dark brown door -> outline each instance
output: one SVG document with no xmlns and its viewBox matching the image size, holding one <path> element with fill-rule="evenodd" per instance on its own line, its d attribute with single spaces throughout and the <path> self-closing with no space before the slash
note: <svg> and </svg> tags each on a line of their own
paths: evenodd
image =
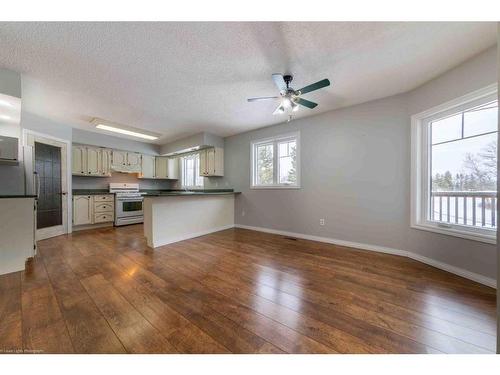
<svg viewBox="0 0 500 375">
<path fill-rule="evenodd" d="M 62 225 L 62 206 L 61 183 L 61 148 L 43 143 L 35 142 L 35 171 L 38 175 L 40 185 L 39 194 L 37 216 L 37 229 L 45 228 L 55 226 Z"/>
</svg>

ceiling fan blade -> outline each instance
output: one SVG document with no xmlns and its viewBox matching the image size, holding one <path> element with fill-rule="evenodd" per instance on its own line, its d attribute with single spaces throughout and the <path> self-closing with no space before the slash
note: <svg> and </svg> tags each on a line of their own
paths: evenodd
<svg viewBox="0 0 500 375">
<path fill-rule="evenodd" d="M 272 78 L 276 85 L 280 91 L 281 92 L 286 92 L 287 88 L 287 86 L 282 74 L 276 73 L 274 74 L 272 74 Z"/>
<path fill-rule="evenodd" d="M 276 99 L 279 97 L 277 96 L 271 96 L 269 97 L 260 97 L 248 98 L 247 101 L 250 102 L 260 101 Z"/>
<path fill-rule="evenodd" d="M 306 86 L 299 90 L 297 91 L 301 94 L 303 94 L 317 90 L 330 85 L 330 81 L 328 79 L 324 79 L 322 80 L 317 82 L 310 85 Z"/>
<path fill-rule="evenodd" d="M 295 100 L 296 103 L 309 108 L 311 109 L 315 108 L 318 104 L 314 102 L 310 101 L 300 98 L 299 98 Z"/>
</svg>

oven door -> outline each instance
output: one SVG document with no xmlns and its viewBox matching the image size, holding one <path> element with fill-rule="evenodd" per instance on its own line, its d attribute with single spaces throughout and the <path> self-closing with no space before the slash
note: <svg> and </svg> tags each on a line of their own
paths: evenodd
<svg viewBox="0 0 500 375">
<path fill-rule="evenodd" d="M 116 217 L 119 218 L 141 216 L 143 216 L 143 197 L 135 198 L 120 198 L 116 197 Z"/>
</svg>

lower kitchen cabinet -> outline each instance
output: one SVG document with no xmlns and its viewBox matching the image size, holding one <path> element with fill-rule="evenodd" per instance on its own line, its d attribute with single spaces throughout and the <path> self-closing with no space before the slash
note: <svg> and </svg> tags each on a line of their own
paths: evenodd
<svg viewBox="0 0 500 375">
<path fill-rule="evenodd" d="M 102 195 L 75 195 L 73 198 L 73 226 L 77 227 L 81 225 L 88 225 L 114 222 L 114 196 L 110 194 L 104 194 Z"/>
<path fill-rule="evenodd" d="M 92 196 L 77 195 L 73 197 L 73 224 L 74 226 L 90 224 L 92 223 L 92 209 L 93 201 Z"/>
</svg>

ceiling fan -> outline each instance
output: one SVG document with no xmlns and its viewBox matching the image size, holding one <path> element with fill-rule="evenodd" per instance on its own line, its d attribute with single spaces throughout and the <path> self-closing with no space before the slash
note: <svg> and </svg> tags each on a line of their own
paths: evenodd
<svg viewBox="0 0 500 375">
<path fill-rule="evenodd" d="M 257 97 L 253 98 L 247 98 L 248 102 L 253 102 L 257 101 L 270 100 L 281 98 L 280 104 L 273 113 L 273 115 L 284 113 L 286 109 L 290 109 L 294 112 L 298 110 L 300 104 L 301 105 L 311 109 L 315 108 L 318 104 L 300 97 L 301 95 L 329 86 L 331 82 L 327 79 L 324 79 L 304 87 L 302 89 L 296 90 L 290 87 L 290 84 L 293 79 L 293 75 L 284 75 L 276 73 L 272 75 L 272 79 L 280 91 L 280 96 Z"/>
</svg>

